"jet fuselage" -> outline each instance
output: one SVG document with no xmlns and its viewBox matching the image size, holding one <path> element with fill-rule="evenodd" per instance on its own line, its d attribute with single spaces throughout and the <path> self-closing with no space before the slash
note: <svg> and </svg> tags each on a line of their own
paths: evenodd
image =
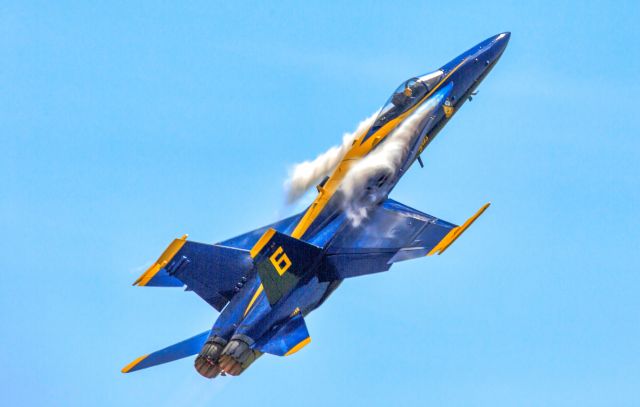
<svg viewBox="0 0 640 407">
<path fill-rule="evenodd" d="M 429 80 L 435 78 L 420 98 L 411 105 L 398 109 L 392 102 L 395 93 L 384 107 L 372 127 L 357 137 L 353 145 L 330 177 L 320 186 L 318 195 L 307 211 L 298 217 L 286 219 L 279 229 L 285 233 L 323 248 L 326 252 L 331 253 L 334 241 L 339 241 L 341 230 L 349 221 L 344 213 L 340 192 L 341 183 L 351 167 L 378 148 L 383 148 L 387 138 L 393 137 L 394 131 L 401 128 L 403 124 L 413 120 L 417 124 L 405 158 L 398 171 L 379 185 L 373 185 L 379 189 L 373 194 L 379 198 L 370 204 L 376 205 L 385 199 L 403 175 L 448 121 L 456 110 L 465 102 L 502 55 L 510 37 L 510 33 L 503 33 L 487 39 L 452 60 L 433 73 L 421 76 Z M 213 328 L 212 334 L 227 338 L 238 337 L 252 345 L 255 341 L 264 340 L 279 324 L 293 313 L 300 312 L 305 315 L 318 307 L 341 282 L 320 282 L 317 275 L 309 274 L 288 297 L 274 306 L 270 306 L 257 276 L 253 277 L 223 311 Z M 380 117 L 395 108 L 395 117 Z M 220 244 L 237 245 L 238 241 L 233 239 Z M 403 83 L 398 89 L 403 92 Z M 415 81 L 420 84 L 420 76 Z"/>
<path fill-rule="evenodd" d="M 405 80 L 392 94 L 371 123 L 354 136 L 353 143 L 330 175 L 318 185 L 318 195 L 304 212 L 214 245 L 187 241 L 187 235 L 173 241 L 154 264 L 135 281 L 134 286 L 187 287 L 221 313 L 212 329 L 163 349 L 140 357 L 123 368 L 124 374 L 196 354 L 195 369 L 208 379 L 222 374 L 239 375 L 263 353 L 284 356 L 297 352 L 311 340 L 303 318 L 323 303 L 345 278 L 386 271 L 396 262 L 444 252 L 488 207 L 488 202 L 463 224 L 457 225 L 402 204 L 387 197 L 399 180 L 417 159 L 422 166 L 420 155 L 467 99 L 471 99 L 476 88 L 500 58 L 510 38 L 510 33 L 501 33 L 480 43 L 433 72 Z"/>
</svg>

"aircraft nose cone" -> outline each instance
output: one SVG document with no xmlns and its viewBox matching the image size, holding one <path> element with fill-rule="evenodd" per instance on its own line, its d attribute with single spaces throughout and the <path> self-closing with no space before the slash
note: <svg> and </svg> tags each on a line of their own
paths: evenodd
<svg viewBox="0 0 640 407">
<path fill-rule="evenodd" d="M 498 49 L 498 54 L 502 53 L 506 47 L 510 39 L 511 33 L 509 32 L 504 32 L 495 36 L 495 45 Z"/>
<path fill-rule="evenodd" d="M 481 48 L 481 58 L 485 60 L 487 66 L 492 65 L 500 58 L 504 51 L 509 41 L 511 34 L 510 32 L 503 32 L 487 39 Z"/>
<path fill-rule="evenodd" d="M 502 40 L 508 42 L 510 38 L 511 34 L 511 33 L 507 31 L 508 32 L 504 32 L 497 35 L 496 38 L 498 40 Z"/>
</svg>

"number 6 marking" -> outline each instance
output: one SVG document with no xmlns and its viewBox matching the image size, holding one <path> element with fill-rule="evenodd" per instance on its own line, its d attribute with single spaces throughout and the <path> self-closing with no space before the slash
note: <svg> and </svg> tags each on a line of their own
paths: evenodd
<svg viewBox="0 0 640 407">
<path fill-rule="evenodd" d="M 275 268 L 279 275 L 282 276 L 290 267 L 292 263 L 288 256 L 284 253 L 284 249 L 280 246 L 270 257 L 270 261 Z"/>
</svg>

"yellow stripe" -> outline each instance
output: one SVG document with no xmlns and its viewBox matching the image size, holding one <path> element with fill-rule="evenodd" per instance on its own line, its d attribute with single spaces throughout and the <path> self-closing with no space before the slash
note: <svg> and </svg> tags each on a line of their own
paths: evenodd
<svg viewBox="0 0 640 407">
<path fill-rule="evenodd" d="M 269 228 L 258 241 L 253 247 L 250 251 L 250 257 L 255 258 L 269 241 L 270 241 L 276 232 L 273 228 Z M 249 311 L 259 296 L 262 292 L 264 288 L 261 283 L 251 299 L 244 312 L 243 317 L 246 316 Z"/>
<path fill-rule="evenodd" d="M 252 298 L 249 303 L 244 312 L 243 317 L 245 317 L 251 308 L 258 297 L 262 292 L 264 288 L 262 284 L 260 284 L 260 285 L 254 294 Z"/>
<path fill-rule="evenodd" d="M 253 247 L 250 251 L 250 255 L 253 259 L 254 258 L 258 255 L 263 248 L 271 239 L 275 233 L 277 231 L 273 230 L 275 229 L 269 228 L 258 241 Z"/>
<path fill-rule="evenodd" d="M 165 250 L 155 263 L 140 276 L 132 285 L 144 286 L 164 267 L 168 264 L 177 253 L 183 247 L 186 242 L 188 235 L 184 234 L 180 239 L 175 239 Z"/>
<path fill-rule="evenodd" d="M 382 126 L 376 133 L 376 137 L 370 137 L 366 143 L 361 144 L 361 139 L 365 136 L 369 129 L 365 130 L 357 136 L 353 147 L 347 153 L 341 162 L 327 181 L 310 207 L 298 223 L 291 236 L 295 238 L 300 239 L 323 210 L 331 198 L 338 189 L 342 180 L 346 175 L 348 171 L 355 162 L 370 152 L 373 147 L 382 140 L 401 122 L 416 109 L 435 92 L 440 88 L 443 83 L 455 72 L 459 69 L 466 60 L 466 58 L 455 67 L 417 104 L 406 112 Z"/>
<path fill-rule="evenodd" d="M 487 203 L 481 208 L 470 218 L 462 225 L 454 228 L 426 255 L 430 256 L 436 253 L 439 255 L 443 253 L 450 245 L 454 243 L 459 236 L 481 215 L 490 205 L 490 203 Z"/>
<path fill-rule="evenodd" d="M 297 352 L 309 343 L 310 343 L 311 339 L 312 338 L 308 337 L 306 338 L 291 349 L 284 355 L 287 356 L 288 356 L 293 354 Z"/>
<path fill-rule="evenodd" d="M 133 361 L 124 367 L 121 371 L 123 373 L 127 373 L 137 365 L 143 360 L 149 356 L 148 354 L 146 355 L 144 355 L 137 358 Z"/>
</svg>

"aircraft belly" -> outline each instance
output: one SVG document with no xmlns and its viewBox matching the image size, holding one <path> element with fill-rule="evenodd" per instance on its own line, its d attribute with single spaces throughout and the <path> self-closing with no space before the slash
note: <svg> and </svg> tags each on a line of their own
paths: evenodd
<svg viewBox="0 0 640 407">
<path fill-rule="evenodd" d="M 304 315 L 306 315 L 319 306 L 338 285 L 332 285 L 328 282 L 320 282 L 316 276 L 315 276 L 293 290 L 285 299 L 271 307 L 268 302 L 266 296 L 262 293 L 253 307 L 242 321 L 234 335 L 241 335 L 250 338 L 255 341 L 269 332 L 272 328 L 288 318 L 296 312 L 300 312 Z"/>
<path fill-rule="evenodd" d="M 259 279 L 255 273 L 250 279 L 223 310 L 217 319 L 212 329 L 212 335 L 219 336 L 227 339 L 232 336 L 236 328 L 240 323 L 244 317 L 244 312 L 250 302 L 253 295 L 260 285 Z"/>
</svg>

